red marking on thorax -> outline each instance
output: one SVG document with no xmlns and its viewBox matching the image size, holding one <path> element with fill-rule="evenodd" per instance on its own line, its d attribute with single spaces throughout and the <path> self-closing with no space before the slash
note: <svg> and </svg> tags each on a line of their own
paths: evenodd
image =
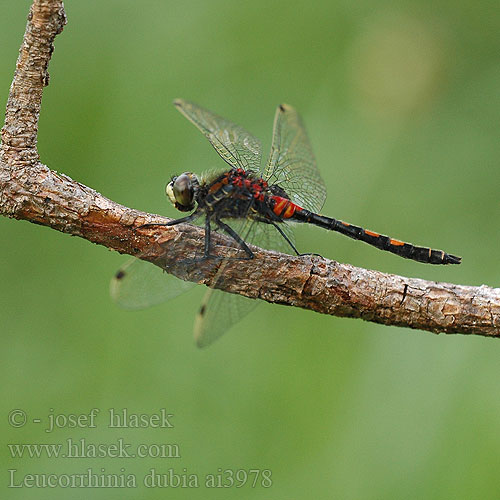
<svg viewBox="0 0 500 500">
<path fill-rule="evenodd" d="M 216 192 L 222 188 L 223 186 L 228 184 L 230 179 L 229 178 L 229 173 L 227 173 L 218 182 L 212 185 L 208 191 L 209 194 L 212 194 Z"/>
<path fill-rule="evenodd" d="M 209 193 L 211 194 L 218 191 L 223 185 L 230 184 L 238 188 L 244 189 L 250 192 L 255 199 L 262 202 L 265 198 L 264 191 L 268 188 L 268 184 L 263 178 L 252 178 L 250 173 L 240 168 L 227 172 L 220 181 L 210 187 Z"/>
<path fill-rule="evenodd" d="M 218 191 L 225 183 L 222 181 L 212 185 L 209 190 L 208 192 L 209 194 L 213 194 L 213 193 Z"/>
</svg>

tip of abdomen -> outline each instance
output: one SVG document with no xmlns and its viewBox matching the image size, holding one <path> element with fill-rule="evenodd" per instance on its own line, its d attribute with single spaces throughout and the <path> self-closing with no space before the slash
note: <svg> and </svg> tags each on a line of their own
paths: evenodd
<svg viewBox="0 0 500 500">
<path fill-rule="evenodd" d="M 460 264 L 462 259 L 461 257 L 449 254 L 445 254 L 443 261 L 444 264 Z"/>
</svg>

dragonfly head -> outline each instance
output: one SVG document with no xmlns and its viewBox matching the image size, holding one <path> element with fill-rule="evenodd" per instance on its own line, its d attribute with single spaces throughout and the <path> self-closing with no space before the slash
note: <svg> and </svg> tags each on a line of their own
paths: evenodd
<svg viewBox="0 0 500 500">
<path fill-rule="evenodd" d="M 186 172 L 173 178 L 166 186 L 166 193 L 170 201 L 179 211 L 183 211 L 185 212 L 193 210 L 195 206 L 196 195 L 199 188 L 199 182 L 197 177 L 194 173 Z"/>
</svg>

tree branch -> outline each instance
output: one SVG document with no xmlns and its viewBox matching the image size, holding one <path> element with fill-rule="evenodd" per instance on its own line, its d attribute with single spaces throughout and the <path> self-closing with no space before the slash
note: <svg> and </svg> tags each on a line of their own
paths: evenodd
<svg viewBox="0 0 500 500">
<path fill-rule="evenodd" d="M 12 165 L 35 164 L 39 159 L 36 147 L 39 115 L 43 89 L 49 83 L 48 64 L 54 48 L 53 43 L 55 36 L 61 32 L 66 22 L 66 17 L 62 1 L 35 0 L 29 12 L 27 25 L 16 66 L 16 70 L 11 87 L 7 104 L 5 124 L 2 130 L 2 160 Z"/>
<path fill-rule="evenodd" d="M 49 82 L 47 67 L 52 54 L 54 37 L 62 31 L 67 20 L 61 0 L 35 0 L 32 5 L 8 100 L 0 150 L 0 214 L 44 225 L 130 255 L 139 255 L 181 278 L 210 285 L 221 261 L 209 259 L 194 266 L 178 263 L 193 257 L 203 246 L 203 230 L 197 227 L 184 225 L 161 229 L 136 229 L 142 223 L 168 221 L 164 218 L 124 207 L 62 174 L 56 173 L 40 162 L 36 146 L 38 121 L 43 89 Z M 389 325 L 403 326 L 435 332 L 458 333 L 500 337 L 500 290 L 485 286 L 474 287 L 432 282 L 362 269 L 317 257 L 295 257 L 255 248 L 256 261 L 228 261 L 222 278 L 217 280 L 216 286 L 226 291 L 272 302 L 300 307 L 331 315 L 358 318 Z M 232 242 L 220 235 L 214 235 L 217 255 L 228 256 L 234 251 Z"/>
</svg>

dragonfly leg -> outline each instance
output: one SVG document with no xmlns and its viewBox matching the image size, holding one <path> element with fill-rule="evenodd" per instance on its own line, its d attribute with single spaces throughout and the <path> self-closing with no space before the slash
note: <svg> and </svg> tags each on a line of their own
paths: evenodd
<svg viewBox="0 0 500 500">
<path fill-rule="evenodd" d="M 245 258 L 237 258 L 240 259 L 253 259 L 254 255 L 253 253 L 243 239 L 229 226 L 220 220 L 220 218 L 216 217 L 216 224 L 224 231 L 236 241 L 245 252 L 248 256 Z"/>
<path fill-rule="evenodd" d="M 141 225 L 134 229 L 139 229 L 143 228 L 159 226 L 173 226 L 181 223 L 185 223 L 190 222 L 198 218 L 199 216 L 200 215 L 195 212 L 188 216 L 173 220 L 172 220 L 167 223 L 148 223 Z"/>
<path fill-rule="evenodd" d="M 306 255 L 300 253 L 292 242 L 284 232 L 279 226 L 280 225 L 274 222 L 270 222 L 278 231 L 290 246 L 296 254 L 298 256 Z"/>
<path fill-rule="evenodd" d="M 179 262 L 182 263 L 186 263 L 193 264 L 197 262 L 202 262 L 209 258 L 219 258 L 216 256 L 210 254 L 211 238 L 211 217 L 208 213 L 205 218 L 205 226 L 204 247 L 203 256 L 192 259 L 184 259 Z"/>
<path fill-rule="evenodd" d="M 264 218 L 256 218 L 255 220 L 273 225 L 289 245 L 293 250 L 297 256 L 310 256 L 312 255 L 322 257 L 320 254 L 310 253 L 300 253 L 293 243 L 288 237 L 286 234 L 277 223 L 272 220 Z M 270 214 L 271 216 L 274 214 Z"/>
<path fill-rule="evenodd" d="M 204 258 L 209 258 L 210 256 L 210 250 L 211 232 L 210 217 L 207 213 L 205 220 L 205 228 L 204 249 Z"/>
</svg>

